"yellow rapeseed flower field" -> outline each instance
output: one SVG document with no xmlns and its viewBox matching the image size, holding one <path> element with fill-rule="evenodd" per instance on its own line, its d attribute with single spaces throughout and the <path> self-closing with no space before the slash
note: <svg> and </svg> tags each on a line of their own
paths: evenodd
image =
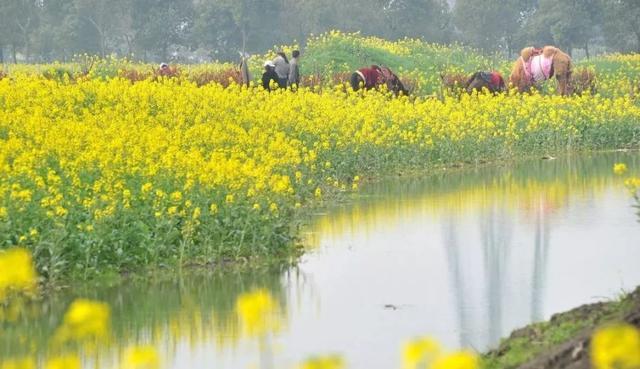
<svg viewBox="0 0 640 369">
<path fill-rule="evenodd" d="M 567 98 L 539 95 L 463 96 L 459 99 L 393 98 L 383 92 L 354 93 L 343 86 L 317 93 L 309 89 L 269 93 L 259 88 L 211 85 L 200 87 L 183 79 L 131 82 L 124 79 L 87 79 L 70 83 L 23 75 L 0 82 L 0 244 L 21 246 L 35 251 L 37 268 L 46 279 L 62 274 L 99 272 L 108 269 L 123 270 L 162 263 L 208 262 L 228 258 L 272 255 L 289 250 L 295 239 L 296 213 L 337 193 L 357 189 L 361 177 L 379 176 L 392 170 L 423 169 L 445 164 L 500 159 L 562 151 L 637 148 L 640 140 L 640 106 L 629 96 L 606 98 L 597 95 Z"/>
</svg>

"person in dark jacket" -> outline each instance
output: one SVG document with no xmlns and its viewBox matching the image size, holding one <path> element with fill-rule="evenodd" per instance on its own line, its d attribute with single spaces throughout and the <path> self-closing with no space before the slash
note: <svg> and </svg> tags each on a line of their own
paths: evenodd
<svg viewBox="0 0 640 369">
<path fill-rule="evenodd" d="M 277 85 L 279 80 L 278 76 L 275 70 L 275 64 L 271 61 L 265 61 L 264 66 L 265 70 L 262 76 L 262 85 L 265 90 L 271 91 L 271 83 L 273 82 Z"/>
<path fill-rule="evenodd" d="M 298 86 L 300 82 L 299 61 L 300 53 L 297 49 L 292 52 L 292 59 L 289 65 L 289 70 L 288 83 L 290 87 Z"/>
</svg>

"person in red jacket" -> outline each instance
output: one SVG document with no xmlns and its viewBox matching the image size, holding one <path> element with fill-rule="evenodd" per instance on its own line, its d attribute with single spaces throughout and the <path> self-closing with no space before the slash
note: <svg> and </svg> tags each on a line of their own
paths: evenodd
<svg viewBox="0 0 640 369">
<path fill-rule="evenodd" d="M 472 93 L 474 91 L 481 91 L 486 88 L 491 93 L 495 94 L 506 91 L 506 87 L 504 79 L 499 72 L 491 71 L 493 72 L 478 72 L 474 73 L 464 86 L 468 93 Z"/>
<path fill-rule="evenodd" d="M 354 91 L 360 90 L 361 85 L 368 90 L 374 88 L 383 82 L 383 78 L 382 73 L 380 67 L 376 65 L 372 65 L 371 67 L 367 68 L 361 68 L 352 74 L 351 79 L 351 85 Z"/>
</svg>

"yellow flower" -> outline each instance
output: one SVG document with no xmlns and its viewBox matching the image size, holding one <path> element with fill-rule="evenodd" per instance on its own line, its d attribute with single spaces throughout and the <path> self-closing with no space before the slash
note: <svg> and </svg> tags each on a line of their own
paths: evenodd
<svg viewBox="0 0 640 369">
<path fill-rule="evenodd" d="M 0 369 L 36 369 L 36 364 L 34 358 L 25 358 L 21 359 L 14 359 L 4 360 L 0 365 Z"/>
<path fill-rule="evenodd" d="M 314 196 L 317 198 L 321 198 L 322 196 L 322 192 L 320 188 L 319 187 L 315 189 Z"/>
<path fill-rule="evenodd" d="M 21 248 L 15 248 L 0 253 L 0 284 L 0 303 L 9 297 L 12 292 L 24 293 L 31 293 L 35 292 L 37 284 L 37 276 L 33 262 L 32 257 L 30 252 Z"/>
<path fill-rule="evenodd" d="M 210 209 L 209 209 L 211 214 L 213 215 L 217 213 L 218 212 L 218 208 L 217 204 L 213 203 L 210 205 Z"/>
<path fill-rule="evenodd" d="M 226 194 L 225 202 L 229 204 L 230 204 L 234 202 L 234 195 L 232 194 L 228 194 L 227 196 Z"/>
<path fill-rule="evenodd" d="M 151 191 L 153 187 L 152 183 L 148 182 L 141 186 L 141 189 L 142 193 L 146 194 L 150 192 Z"/>
<path fill-rule="evenodd" d="M 613 170 L 616 175 L 622 175 L 626 173 L 627 172 L 627 168 L 626 164 L 622 163 L 616 163 L 614 166 Z"/>
<path fill-rule="evenodd" d="M 65 355 L 67 356 L 62 356 L 54 358 L 47 360 L 45 367 L 47 369 L 81 369 L 81 362 L 78 356 L 74 355 Z"/>
<path fill-rule="evenodd" d="M 269 207 L 269 210 L 273 213 L 279 212 L 278 211 L 278 205 L 275 203 L 271 203 Z"/>
<path fill-rule="evenodd" d="M 175 202 L 179 202 L 181 201 L 183 197 L 181 192 L 177 191 L 173 192 L 172 192 L 170 196 L 171 201 Z"/>
<path fill-rule="evenodd" d="M 470 352 L 463 351 L 445 355 L 437 358 L 436 358 L 431 366 L 431 369 L 477 369 L 479 365 L 479 361 L 477 355 Z"/>
<path fill-rule="evenodd" d="M 404 368 L 409 369 L 417 368 L 433 360 L 441 351 L 440 345 L 434 340 L 430 338 L 419 338 L 406 343 L 403 349 L 403 360 Z"/>
<path fill-rule="evenodd" d="M 640 368 L 640 331 L 634 327 L 629 325 L 615 325 L 600 329 L 595 333 L 592 339 L 591 350 L 591 358 L 594 368 L 599 369 L 635 369 Z"/>
<path fill-rule="evenodd" d="M 258 203 L 254 203 L 253 208 L 255 210 L 260 210 L 261 208 L 260 204 Z"/>
<path fill-rule="evenodd" d="M 59 217 L 65 217 L 68 213 L 67 209 L 64 209 L 66 208 L 60 206 L 56 206 L 55 211 L 55 215 Z"/>
<path fill-rule="evenodd" d="M 640 189 L 640 178 L 629 178 L 624 181 L 625 186 L 631 191 L 634 192 Z"/>
<path fill-rule="evenodd" d="M 157 352 L 153 347 L 149 346 L 140 346 L 138 347 L 133 347 L 128 349 L 126 355 L 126 364 L 125 368 L 130 369 L 156 369 L 160 367 L 160 361 Z"/>
<path fill-rule="evenodd" d="M 0 207 L 0 219 L 4 219 L 8 217 L 8 211 L 6 207 Z"/>
<path fill-rule="evenodd" d="M 329 356 L 325 356 L 313 357 L 308 359 L 299 365 L 299 369 L 345 369 L 345 364 L 343 358 L 334 354 Z"/>
<path fill-rule="evenodd" d="M 64 343 L 70 341 L 81 341 L 89 339 L 103 339 L 107 337 L 109 331 L 110 317 L 110 310 L 107 304 L 95 301 L 84 299 L 76 299 L 70 306 L 65 314 L 62 325 L 57 330 L 55 336 L 57 342 Z"/>
<path fill-rule="evenodd" d="M 245 333 L 251 336 L 262 336 L 278 330 L 280 326 L 279 305 L 267 290 L 256 290 L 256 291 L 240 295 L 236 302 L 236 310 L 243 327 Z"/>
<path fill-rule="evenodd" d="M 176 206 L 172 206 L 167 209 L 167 214 L 171 216 L 177 214 L 177 210 L 178 210 Z"/>
</svg>

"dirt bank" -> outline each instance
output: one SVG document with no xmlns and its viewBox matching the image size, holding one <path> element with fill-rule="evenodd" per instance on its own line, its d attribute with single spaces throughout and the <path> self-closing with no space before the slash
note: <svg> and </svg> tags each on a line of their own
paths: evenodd
<svg viewBox="0 0 640 369">
<path fill-rule="evenodd" d="M 622 297 L 618 300 L 584 305 L 567 312 L 554 315 L 548 322 L 536 323 L 515 331 L 496 348 L 483 356 L 483 366 L 490 369 L 497 368 L 505 369 L 509 368 L 528 369 L 583 369 L 590 368 L 589 353 L 590 340 L 594 330 L 603 325 L 616 322 L 626 322 L 640 328 L 640 286 L 635 291 Z"/>
</svg>

